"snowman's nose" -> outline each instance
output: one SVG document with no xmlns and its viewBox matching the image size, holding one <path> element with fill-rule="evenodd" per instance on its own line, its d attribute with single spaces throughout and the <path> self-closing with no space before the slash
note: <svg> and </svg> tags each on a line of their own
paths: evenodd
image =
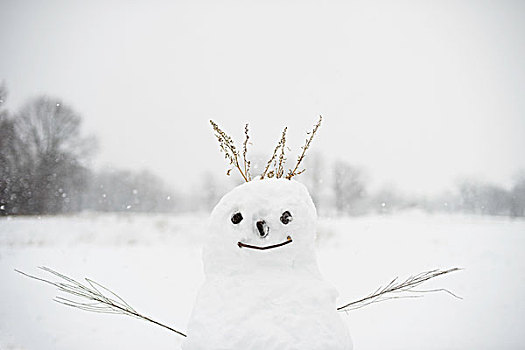
<svg viewBox="0 0 525 350">
<path fill-rule="evenodd" d="M 267 236 L 269 232 L 269 228 L 265 221 L 264 220 L 260 220 L 256 222 L 256 226 L 259 234 L 261 238 L 263 238 Z"/>
</svg>

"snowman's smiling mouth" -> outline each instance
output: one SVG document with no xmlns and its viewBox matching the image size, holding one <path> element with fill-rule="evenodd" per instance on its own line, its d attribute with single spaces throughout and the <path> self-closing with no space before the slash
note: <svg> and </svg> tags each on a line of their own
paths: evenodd
<svg viewBox="0 0 525 350">
<path fill-rule="evenodd" d="M 247 244 L 244 243 L 239 241 L 237 244 L 239 247 L 240 248 L 249 248 L 259 250 L 266 250 L 274 248 L 280 247 L 293 242 L 292 238 L 289 236 L 288 235 L 286 241 L 277 244 L 266 246 L 258 246 Z"/>
</svg>

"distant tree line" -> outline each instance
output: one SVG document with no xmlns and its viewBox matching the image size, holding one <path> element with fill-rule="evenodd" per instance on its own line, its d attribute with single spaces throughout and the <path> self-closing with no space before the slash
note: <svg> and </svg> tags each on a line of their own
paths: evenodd
<svg viewBox="0 0 525 350">
<path fill-rule="evenodd" d="M 371 189 L 369 177 L 366 170 L 362 167 L 340 160 L 328 164 L 321 154 L 313 152 L 306 157 L 305 172 L 298 180 L 306 185 L 320 215 L 325 216 L 358 216 L 372 214 L 390 214 L 403 211 L 416 209 L 431 213 L 458 213 L 482 215 L 521 217 L 525 217 L 525 173 L 517 176 L 511 188 L 507 189 L 497 185 L 478 182 L 474 180 L 466 180 L 458 183 L 451 191 L 429 197 L 423 196 L 411 196 L 403 193 L 390 186 L 383 186 L 376 190 Z M 222 181 L 223 177 L 207 173 L 202 179 L 202 188 L 193 200 L 202 203 L 201 208 L 211 209 L 224 194 L 236 184 Z M 254 170 L 264 168 L 265 157 L 259 157 L 255 154 L 252 158 Z"/>
<path fill-rule="evenodd" d="M 7 91 L 4 85 L 0 85 L 0 215 L 36 215 L 73 213 L 85 210 L 116 212 L 162 212 L 210 210 L 234 184 L 209 173 L 203 174 L 200 187 L 184 195 L 177 193 L 157 176 L 147 171 L 142 172 L 111 169 L 96 171 L 89 166 L 89 162 L 96 149 L 95 139 L 81 135 L 81 117 L 74 110 L 59 99 L 42 96 L 31 99 L 17 112 L 12 114 L 4 107 L 7 97 Z M 388 186 L 374 192 L 370 188 L 367 173 L 363 168 L 343 161 L 327 164 L 321 155 L 312 152 L 306 159 L 306 173 L 298 180 L 306 184 L 321 215 L 347 215 L 354 216 L 375 213 L 386 214 L 415 208 L 431 212 L 454 212 L 484 215 L 497 215 L 517 217 L 525 217 L 525 174 L 519 175 L 510 190 L 496 185 L 469 181 L 460 182 L 454 191 L 430 198 L 407 196 Z M 254 171 L 265 166 L 256 159 L 265 160 L 256 155 L 253 167 Z"/>
<path fill-rule="evenodd" d="M 483 183 L 473 180 L 466 180 L 458 183 L 453 191 L 430 197 L 416 197 L 403 194 L 391 187 L 386 186 L 374 192 L 369 189 L 369 185 L 365 171 L 361 168 L 342 161 L 335 162 L 326 174 L 320 174 L 321 169 L 327 169 L 321 164 L 322 160 L 318 155 L 313 155 L 310 159 L 311 164 L 307 165 L 308 170 L 305 174 L 305 182 L 310 191 L 318 209 L 323 215 L 346 215 L 355 216 L 373 213 L 386 214 L 409 209 L 420 209 L 431 213 L 438 212 L 501 216 L 525 217 L 525 172 L 517 176 L 511 188 L 507 189 L 494 184 Z"/>
<path fill-rule="evenodd" d="M 58 99 L 45 96 L 36 97 L 27 102 L 19 111 L 11 115 L 4 106 L 7 98 L 7 90 L 3 84 L 0 87 L 0 215 L 34 215 L 71 213 L 86 209 L 100 211 L 171 211 L 174 207 L 172 191 L 156 176 L 148 172 L 132 172 L 119 170 L 95 172 L 88 166 L 90 157 L 94 152 L 96 144 L 95 139 L 81 135 L 81 117 L 71 108 Z"/>
</svg>

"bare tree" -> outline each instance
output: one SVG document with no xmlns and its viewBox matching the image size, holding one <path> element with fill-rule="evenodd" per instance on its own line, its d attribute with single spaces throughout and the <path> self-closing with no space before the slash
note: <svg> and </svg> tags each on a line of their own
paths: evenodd
<svg viewBox="0 0 525 350">
<path fill-rule="evenodd" d="M 6 206 L 9 201 L 12 189 L 12 181 L 14 169 L 13 164 L 14 164 L 15 156 L 12 146 L 14 142 L 14 123 L 9 119 L 7 110 L 4 108 L 7 95 L 7 89 L 3 83 L 0 87 L 0 215 L 7 215 L 11 209 Z"/>
<path fill-rule="evenodd" d="M 468 213 L 476 213 L 479 211 L 479 207 L 480 197 L 479 188 L 478 184 L 473 181 L 466 180 L 459 184 L 460 204 L 462 210 Z"/>
<path fill-rule="evenodd" d="M 27 157 L 25 155 L 21 140 L 16 130 L 15 122 L 5 107 L 7 95 L 7 89 L 3 83 L 0 87 L 0 215 L 7 215 L 19 213 L 22 205 L 26 202 L 31 193 L 29 189 L 29 177 Z"/>
<path fill-rule="evenodd" d="M 480 191 L 481 209 L 481 213 L 487 215 L 510 215 L 511 201 L 511 197 L 510 192 L 498 186 L 489 184 L 481 187 Z"/>
<path fill-rule="evenodd" d="M 511 206 L 510 213 L 512 217 L 525 217 L 525 172 L 517 176 L 517 178 L 512 188 L 511 193 Z"/>
<path fill-rule="evenodd" d="M 80 135 L 81 117 L 69 107 L 63 104 L 60 100 L 43 96 L 34 99 L 27 103 L 15 117 L 15 129 L 21 141 L 23 151 L 19 156 L 24 158 L 26 163 L 26 173 L 29 177 L 27 189 L 28 199 L 25 205 L 24 212 L 32 214 L 43 214 L 60 212 L 71 203 L 71 196 L 78 187 L 82 186 L 85 173 L 84 161 L 94 148 L 94 140 Z"/>
<path fill-rule="evenodd" d="M 511 215 L 515 208 L 514 208 L 516 201 L 513 197 L 517 198 L 514 190 L 512 191 L 508 191 L 501 187 L 496 185 L 483 183 L 471 180 L 469 181 L 464 181 L 459 184 L 460 206 L 463 211 L 469 213 L 485 215 Z M 520 186 L 514 188 L 516 189 Z"/>
</svg>

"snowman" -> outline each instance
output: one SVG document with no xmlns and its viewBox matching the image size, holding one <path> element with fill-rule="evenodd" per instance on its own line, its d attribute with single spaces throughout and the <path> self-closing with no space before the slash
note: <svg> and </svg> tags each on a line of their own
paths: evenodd
<svg viewBox="0 0 525 350">
<path fill-rule="evenodd" d="M 321 117 L 310 133 L 294 167 L 285 173 L 284 169 L 285 159 L 286 128 L 262 174 L 252 180 L 250 173 L 250 162 L 246 160 L 246 150 L 249 138 L 247 125 L 242 153 L 237 150 L 231 138 L 212 122 L 221 150 L 232 166 L 228 172 L 237 167 L 245 182 L 223 196 L 211 213 L 203 253 L 205 280 L 197 296 L 186 334 L 139 313 L 115 293 L 90 279 L 84 284 L 47 267 L 41 269 L 61 279 L 60 283 L 17 271 L 23 275 L 56 286 L 60 291 L 81 299 L 81 301 L 59 297 L 54 300 L 65 305 L 99 313 L 123 314 L 148 321 L 186 337 L 182 346 L 182 350 L 248 349 L 255 350 L 290 349 L 311 350 L 316 349 L 351 350 L 353 346 L 348 330 L 338 311 L 346 311 L 389 299 L 388 295 L 396 292 L 396 299 L 410 294 L 443 291 L 458 297 L 447 289 L 419 290 L 414 289 L 430 279 L 459 270 L 455 268 L 444 270 L 437 269 L 417 274 L 397 283 L 397 278 L 364 298 L 336 307 L 337 291 L 322 277 L 317 264 L 315 248 L 317 214 L 316 209 L 306 187 L 292 178 L 303 172 L 299 167 L 321 123 Z"/>
<path fill-rule="evenodd" d="M 282 169 L 282 162 L 275 157 L 276 171 L 265 178 L 264 174 L 233 189 L 222 198 L 211 213 L 203 255 L 205 280 L 198 294 L 188 326 L 188 336 L 182 347 L 185 350 L 208 349 L 266 349 L 320 349 L 345 350 L 352 349 L 352 342 L 347 328 L 336 308 L 337 292 L 322 276 L 318 268 L 315 249 L 317 215 L 315 206 L 305 186 L 291 178 L 294 173 L 291 169 L 287 177 Z M 238 163 L 239 155 L 234 148 L 230 158 L 233 165 L 239 168 L 246 180 L 251 179 L 247 171 L 243 172 Z M 222 149 L 230 150 L 227 143 L 232 140 L 218 136 Z M 279 147 L 284 150 L 285 131 Z"/>
</svg>

